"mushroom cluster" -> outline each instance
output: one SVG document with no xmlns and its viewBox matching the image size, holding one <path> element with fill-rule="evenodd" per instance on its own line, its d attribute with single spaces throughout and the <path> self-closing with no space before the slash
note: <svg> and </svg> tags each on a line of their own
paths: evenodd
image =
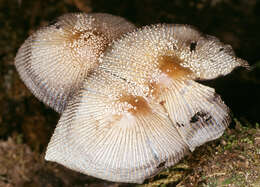
<svg viewBox="0 0 260 187">
<path fill-rule="evenodd" d="M 133 24 L 120 17 L 107 14 L 87 14 L 79 13 L 61 16 L 52 24 L 39 30 L 27 39 L 19 50 L 15 59 L 15 65 L 22 79 L 35 96 L 61 114 L 60 119 L 48 146 L 45 159 L 59 163 L 67 167 L 82 173 L 107 180 L 119 182 L 142 183 L 145 179 L 153 176 L 162 170 L 175 164 L 186 154 L 202 144 L 220 137 L 230 122 L 229 109 L 224 103 L 214 89 L 200 84 L 195 80 L 207 80 L 226 75 L 239 66 L 248 67 L 248 62 L 236 57 L 230 45 L 225 45 L 213 36 L 205 35 L 188 25 L 168 24 L 159 24 L 136 29 Z"/>
</svg>

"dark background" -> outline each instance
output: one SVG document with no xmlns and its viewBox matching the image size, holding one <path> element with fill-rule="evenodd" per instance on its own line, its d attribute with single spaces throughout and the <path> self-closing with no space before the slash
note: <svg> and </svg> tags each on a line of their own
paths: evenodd
<svg viewBox="0 0 260 187">
<path fill-rule="evenodd" d="M 23 142 L 29 145 L 34 150 L 41 152 L 45 149 L 59 117 L 57 113 L 45 106 L 34 97 L 27 89 L 19 78 L 14 66 L 14 58 L 18 49 L 27 37 L 38 28 L 45 25 L 50 21 L 63 14 L 69 12 L 104 12 L 124 17 L 135 24 L 140 27 L 146 25 L 158 23 L 180 23 L 193 25 L 203 32 L 217 37 L 222 41 L 231 45 L 239 57 L 247 60 L 252 67 L 250 71 L 243 69 L 238 69 L 228 76 L 204 83 L 209 85 L 215 88 L 225 102 L 231 109 L 233 113 L 233 118 L 237 118 L 245 125 L 254 128 L 257 122 L 259 123 L 260 105 L 260 1 L 256 0 L 199 0 L 195 1 L 187 0 L 98 0 L 67 0 L 63 1 L 47 0 L 0 0 L 0 140 L 6 140 L 10 137 L 20 137 Z"/>
</svg>

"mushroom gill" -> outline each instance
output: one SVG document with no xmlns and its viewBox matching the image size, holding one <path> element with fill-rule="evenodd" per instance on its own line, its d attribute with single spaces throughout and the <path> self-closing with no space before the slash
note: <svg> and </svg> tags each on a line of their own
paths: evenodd
<svg viewBox="0 0 260 187">
<path fill-rule="evenodd" d="M 161 105 L 148 100 L 138 88 L 121 79 L 102 72 L 103 73 L 92 74 L 85 80 L 82 88 L 69 103 L 62 115 L 48 146 L 45 159 L 50 161 L 54 161 L 80 172 L 100 178 L 112 181 L 123 182 L 141 183 L 147 178 L 153 176 L 163 169 L 176 163 L 188 152 L 188 148 L 171 122 Z"/>
<path fill-rule="evenodd" d="M 15 59 L 15 65 L 22 79 L 26 85 L 38 99 L 42 101 L 56 111 L 60 113 L 64 110 L 67 102 L 70 98 L 81 85 L 83 80 L 91 70 L 98 66 L 98 59 L 110 42 L 119 37 L 124 33 L 131 31 L 136 28 L 133 24 L 120 17 L 102 13 L 85 14 L 83 13 L 70 13 L 57 18 L 57 20 L 48 26 L 42 28 L 37 31 L 28 38 L 21 47 L 18 52 Z"/>
</svg>

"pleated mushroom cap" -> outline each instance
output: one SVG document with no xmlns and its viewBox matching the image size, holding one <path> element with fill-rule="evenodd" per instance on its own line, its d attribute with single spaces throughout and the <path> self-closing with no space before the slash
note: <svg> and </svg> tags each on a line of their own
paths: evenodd
<svg viewBox="0 0 260 187">
<path fill-rule="evenodd" d="M 21 47 L 18 52 L 15 59 L 15 65 L 22 79 L 35 96 L 56 111 L 60 113 L 64 110 L 67 102 L 76 90 L 78 90 L 81 85 L 83 80 L 91 70 L 98 66 L 98 59 L 110 42 L 119 37 L 124 33 L 131 31 L 136 28 L 135 26 L 121 17 L 100 13 L 93 14 L 75 13 L 70 14 L 66 14 L 58 18 L 55 22 L 48 26 L 40 29 L 28 38 Z"/>
<path fill-rule="evenodd" d="M 99 67 L 88 74 L 88 78 L 84 80 L 83 86 L 70 101 L 60 120 L 48 146 L 45 159 L 50 161 L 54 161 L 72 169 L 93 176 L 111 181 L 140 183 L 167 167 L 174 165 L 190 150 L 192 151 L 197 147 L 208 141 L 215 139 L 222 135 L 230 120 L 228 108 L 212 88 L 203 85 L 196 82 L 197 79 L 211 79 L 228 73 L 238 66 L 248 66 L 245 61 L 234 56 L 234 53 L 229 46 L 223 44 L 214 37 L 203 35 L 191 27 L 182 25 L 157 25 L 143 28 L 128 34 L 113 42 L 99 58 Z"/>
<path fill-rule="evenodd" d="M 113 43 L 106 51 L 100 59 L 100 69 L 120 78 L 130 83 L 139 87 L 143 91 L 145 95 L 156 103 L 161 105 L 169 115 L 173 125 L 178 131 L 182 137 L 182 139 L 189 147 L 191 151 L 208 141 L 213 140 L 221 136 L 230 121 L 229 110 L 215 90 L 206 86 L 199 84 L 194 80 L 203 79 L 210 79 L 230 73 L 235 67 L 242 66 L 248 67 L 247 62 L 236 57 L 233 51 L 229 45 L 225 45 L 214 37 L 202 34 L 192 27 L 185 25 L 170 25 L 162 24 L 160 25 L 148 26 L 128 34 Z"/>
<path fill-rule="evenodd" d="M 101 72 L 103 73 L 92 73 L 84 83 L 83 87 L 72 99 L 63 113 L 48 146 L 45 159 L 50 161 L 54 161 L 80 172 L 100 178 L 112 181 L 120 182 L 141 183 L 146 179 L 156 174 L 163 169 L 176 163 L 188 152 L 188 147 L 182 139 L 177 130 L 176 130 L 164 109 L 161 105 L 148 100 L 139 88 L 117 77 Z"/>
</svg>

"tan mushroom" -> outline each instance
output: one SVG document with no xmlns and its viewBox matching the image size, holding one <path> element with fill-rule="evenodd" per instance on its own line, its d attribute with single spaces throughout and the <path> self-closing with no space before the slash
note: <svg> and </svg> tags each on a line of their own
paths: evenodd
<svg viewBox="0 0 260 187">
<path fill-rule="evenodd" d="M 103 179 L 120 182 L 142 183 L 145 179 L 154 175 L 163 169 L 171 166 L 180 160 L 189 150 L 193 151 L 198 146 L 206 142 L 217 138 L 222 135 L 230 120 L 228 108 L 212 88 L 197 83 L 196 79 L 211 79 L 228 73 L 238 66 L 248 66 L 245 61 L 236 57 L 230 47 L 223 44 L 215 38 L 203 35 L 189 26 L 179 25 L 157 25 L 146 27 L 125 35 L 120 39 L 112 43 L 105 51 L 100 59 L 100 64 L 98 68 L 89 74 L 88 79 L 84 80 L 83 88 L 76 93 L 62 115 L 48 146 L 45 158 L 50 161 L 55 161 L 77 171 Z"/>
<path fill-rule="evenodd" d="M 106 51 L 100 63 L 100 69 L 111 73 L 111 75 L 119 77 L 141 88 L 148 98 L 152 98 L 157 103 L 161 104 L 169 115 L 173 124 L 192 151 L 198 146 L 206 142 L 217 138 L 222 135 L 230 120 L 228 107 L 224 103 L 214 89 L 207 87 L 196 82 L 196 80 L 204 80 L 216 78 L 228 74 L 235 68 L 239 66 L 249 67 L 246 61 L 236 57 L 231 47 L 224 44 L 214 37 L 202 34 L 194 28 L 186 25 L 160 24 L 161 25 L 148 26 L 128 34 L 119 40 L 115 41 Z"/>
<path fill-rule="evenodd" d="M 183 142 L 181 137 L 171 122 L 161 105 L 152 102 L 147 99 L 143 93 L 134 86 L 121 79 L 103 72 L 99 74 L 93 74 L 84 82 L 83 89 L 72 99 L 62 115 L 48 146 L 45 158 L 46 160 L 58 162 L 74 170 L 100 178 L 112 181 L 142 183 L 143 180 L 154 175 L 163 169 L 177 163 L 184 155 L 188 150 L 188 146 Z"/>
<path fill-rule="evenodd" d="M 87 14 L 81 13 L 73 13 L 69 14 L 66 14 L 60 17 L 54 22 L 48 26 L 40 29 L 37 31 L 26 40 L 19 50 L 15 59 L 15 65 L 22 79 L 35 96 L 56 111 L 60 113 L 64 110 L 67 102 L 76 90 L 78 90 L 87 74 L 98 65 L 98 59 L 110 42 L 119 37 L 124 33 L 131 31 L 136 28 L 135 26 L 121 17 L 100 13 Z"/>
</svg>

